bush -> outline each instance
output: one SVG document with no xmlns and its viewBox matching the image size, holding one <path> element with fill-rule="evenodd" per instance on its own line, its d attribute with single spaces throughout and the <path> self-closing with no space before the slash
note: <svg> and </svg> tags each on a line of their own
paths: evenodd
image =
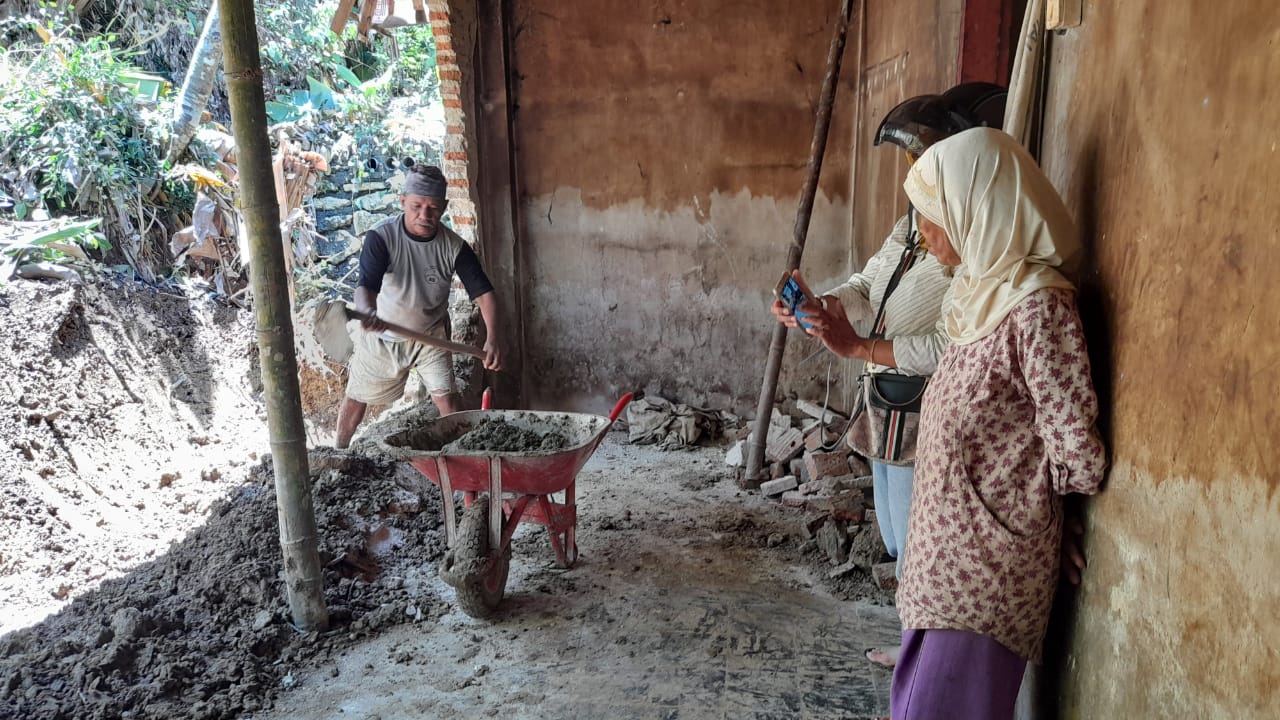
<svg viewBox="0 0 1280 720">
<path fill-rule="evenodd" d="M 73 28 L 58 24 L 54 15 L 26 19 L 32 31 L 0 52 L 0 186 L 5 214 L 23 220 L 40 208 L 52 215 L 83 214 L 120 219 L 121 209 L 139 227 L 146 227 L 144 201 L 155 186 L 161 170 L 157 143 L 143 110 L 135 103 L 134 90 L 121 80 L 121 73 L 133 69 L 111 45 L 112 35 L 81 37 Z"/>
</svg>

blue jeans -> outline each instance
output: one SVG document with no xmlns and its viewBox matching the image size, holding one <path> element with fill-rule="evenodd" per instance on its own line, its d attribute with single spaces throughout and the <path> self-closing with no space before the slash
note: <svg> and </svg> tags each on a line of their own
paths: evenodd
<svg viewBox="0 0 1280 720">
<path fill-rule="evenodd" d="M 872 460 L 871 465 L 873 480 L 873 495 L 877 522 L 881 535 L 889 554 L 897 560 L 895 574 L 900 578 L 906 544 L 908 519 L 912 490 L 914 467 L 894 465 Z"/>
</svg>

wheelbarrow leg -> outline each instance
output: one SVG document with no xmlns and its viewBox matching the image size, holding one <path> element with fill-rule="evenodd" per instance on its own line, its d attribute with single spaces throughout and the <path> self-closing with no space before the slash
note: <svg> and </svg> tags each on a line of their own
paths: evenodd
<svg viewBox="0 0 1280 720">
<path fill-rule="evenodd" d="M 490 476 L 489 529 L 490 548 L 492 552 L 501 552 L 503 531 L 503 497 L 501 471 L 501 460 L 490 456 L 489 461 Z"/>
<path fill-rule="evenodd" d="M 440 483 L 440 488 L 442 496 L 442 501 L 445 517 L 447 547 L 453 547 L 456 541 L 457 529 L 456 510 L 454 502 L 451 482 L 446 462 L 438 458 L 435 458 L 437 473 Z"/>
</svg>

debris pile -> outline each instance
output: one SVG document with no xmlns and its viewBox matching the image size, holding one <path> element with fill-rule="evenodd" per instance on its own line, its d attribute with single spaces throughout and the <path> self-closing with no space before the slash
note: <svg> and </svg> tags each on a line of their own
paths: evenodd
<svg viewBox="0 0 1280 720">
<path fill-rule="evenodd" d="M 801 533 L 806 540 L 804 548 L 818 552 L 833 566 L 826 574 L 829 579 L 836 580 L 856 575 L 873 578 L 880 590 L 895 590 L 894 564 L 888 557 L 876 524 L 871 473 L 868 463 L 845 444 L 843 438 L 849 422 L 844 414 L 804 401 L 798 401 L 795 406 L 801 417 L 793 417 L 775 408 L 769 422 L 765 454 L 770 479 L 759 483 L 760 494 L 802 512 Z M 754 422 L 738 432 L 738 440 L 727 452 L 725 463 L 739 469 L 739 485 L 747 489 L 756 484 L 741 476 L 746 460 L 747 444 Z"/>
</svg>

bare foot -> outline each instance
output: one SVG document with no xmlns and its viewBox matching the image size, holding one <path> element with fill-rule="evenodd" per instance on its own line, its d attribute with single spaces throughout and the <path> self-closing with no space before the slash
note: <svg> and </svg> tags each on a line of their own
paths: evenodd
<svg viewBox="0 0 1280 720">
<path fill-rule="evenodd" d="M 864 654 L 869 661 L 883 667 L 892 669 L 896 665 L 901 649 L 901 645 L 896 646 L 888 646 L 881 648 L 868 648 Z"/>
</svg>

